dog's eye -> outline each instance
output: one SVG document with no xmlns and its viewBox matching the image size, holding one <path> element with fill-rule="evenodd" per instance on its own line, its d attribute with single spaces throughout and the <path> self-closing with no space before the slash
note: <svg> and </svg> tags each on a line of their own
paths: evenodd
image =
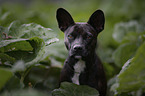
<svg viewBox="0 0 145 96">
<path fill-rule="evenodd" d="M 73 36 L 72 35 L 68 35 L 68 36 L 69 39 L 73 39 Z"/>
<path fill-rule="evenodd" d="M 87 39 L 91 39 L 92 37 L 93 36 L 89 35 L 88 34 Z"/>
</svg>

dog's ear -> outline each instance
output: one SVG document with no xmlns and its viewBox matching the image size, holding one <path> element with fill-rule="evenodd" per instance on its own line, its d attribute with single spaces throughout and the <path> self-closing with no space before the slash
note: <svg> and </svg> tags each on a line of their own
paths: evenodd
<svg viewBox="0 0 145 96">
<path fill-rule="evenodd" d="M 57 20 L 60 30 L 64 32 L 69 26 L 75 24 L 73 19 L 69 13 L 64 9 L 63 8 L 59 8 L 57 11 L 57 12 L 56 16 Z"/>
<path fill-rule="evenodd" d="M 88 25 L 89 23 L 97 32 L 101 32 L 104 28 L 105 19 L 103 11 L 100 10 L 96 10 L 91 16 L 88 21 Z"/>
</svg>

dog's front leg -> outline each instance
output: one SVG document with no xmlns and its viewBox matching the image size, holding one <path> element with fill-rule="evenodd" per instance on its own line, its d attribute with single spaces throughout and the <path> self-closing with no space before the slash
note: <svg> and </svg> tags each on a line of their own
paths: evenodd
<svg viewBox="0 0 145 96">
<path fill-rule="evenodd" d="M 75 62 L 67 62 L 71 60 L 70 59 L 69 57 L 65 62 L 64 65 L 63 69 L 62 69 L 60 77 L 60 80 L 59 85 L 60 83 L 65 81 L 66 82 L 72 82 L 72 78 L 74 74 L 73 63 Z M 74 60 L 73 59 L 73 61 L 74 61 Z"/>
<path fill-rule="evenodd" d="M 61 72 L 60 79 L 60 83 L 65 81 L 68 82 L 72 82 L 71 77 L 72 79 L 72 75 L 73 73 L 71 71 L 64 67 Z"/>
</svg>

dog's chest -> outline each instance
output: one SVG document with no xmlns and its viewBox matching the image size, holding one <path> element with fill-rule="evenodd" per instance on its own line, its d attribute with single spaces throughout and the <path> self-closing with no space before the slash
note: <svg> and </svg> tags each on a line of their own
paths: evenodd
<svg viewBox="0 0 145 96">
<path fill-rule="evenodd" d="M 86 66 L 84 61 L 83 60 L 79 60 L 74 66 L 74 74 L 72 78 L 72 82 L 79 85 L 80 84 L 79 79 L 80 74 L 83 72 Z"/>
</svg>

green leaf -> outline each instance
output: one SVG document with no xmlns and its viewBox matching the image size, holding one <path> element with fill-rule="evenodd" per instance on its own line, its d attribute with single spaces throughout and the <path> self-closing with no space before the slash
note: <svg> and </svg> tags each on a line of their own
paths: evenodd
<svg viewBox="0 0 145 96">
<path fill-rule="evenodd" d="M 24 33 L 19 31 L 20 29 L 20 25 L 22 24 L 18 21 L 13 21 L 8 28 L 8 32 L 6 33 L 8 36 L 12 36 L 12 38 L 19 39 L 22 34 L 24 34 Z"/>
<path fill-rule="evenodd" d="M 93 88 L 89 87 L 85 85 L 77 85 L 72 83 L 64 82 L 60 85 L 62 86 L 58 89 L 55 89 L 52 93 L 53 96 L 99 96 L 99 94 L 97 90 Z"/>
<path fill-rule="evenodd" d="M 35 37 L 31 39 L 30 42 L 34 49 L 34 56 L 31 57 L 34 57 L 33 60 L 30 61 L 31 61 L 26 63 L 26 66 L 28 67 L 28 66 L 31 66 L 39 62 L 45 58 L 43 57 L 45 53 L 45 46 L 43 41 L 43 39 L 40 39 L 40 38 L 38 39 L 38 37 Z M 34 57 L 35 56 L 35 57 Z"/>
<path fill-rule="evenodd" d="M 3 32 L 6 32 L 6 28 L 5 28 L 1 26 L 0 27 L 0 41 L 4 39 L 2 38 L 5 38 L 5 34 L 4 36 Z"/>
<path fill-rule="evenodd" d="M 132 21 L 128 22 L 125 22 L 117 23 L 115 26 L 114 30 L 113 37 L 117 42 L 121 42 L 128 33 L 139 33 L 144 31 L 144 27 L 141 25 L 136 21 Z"/>
<path fill-rule="evenodd" d="M 27 39 L 23 39 L 9 40 L 8 44 L 6 39 L 5 41 L 4 39 L 4 42 L 7 42 L 3 44 L 6 46 L 2 46 L 0 49 L 2 53 L 3 52 L 9 56 L 15 58 L 17 60 L 21 60 L 21 59 L 25 61 L 25 62 L 29 62 L 30 61 L 37 57 L 37 53 L 40 51 L 42 46 L 44 46 L 44 42 L 43 39 L 42 39 L 38 37 L 32 37 L 34 38 Z"/>
<path fill-rule="evenodd" d="M 44 41 L 47 40 L 52 39 L 50 38 L 56 37 L 56 36 L 50 28 L 45 28 L 42 26 L 34 23 L 19 25 L 21 24 L 17 21 L 15 21 L 11 23 L 8 29 L 9 33 L 8 32 L 8 36 L 12 36 L 14 38 L 18 38 L 16 39 L 21 38 L 25 38 L 26 39 L 34 37 L 38 37 L 44 39 Z"/>
<path fill-rule="evenodd" d="M 46 42 L 45 41 L 46 46 L 50 45 L 51 44 L 59 41 L 59 39 L 57 38 L 53 38 L 51 39 Z"/>
<path fill-rule="evenodd" d="M 137 45 L 136 45 L 132 43 L 126 43 L 121 45 L 115 50 L 115 52 L 113 54 L 113 58 L 115 63 L 118 67 L 122 67 L 123 64 L 129 59 L 133 57 L 137 49 Z"/>
<path fill-rule="evenodd" d="M 13 75 L 12 78 L 9 79 L 7 83 L 6 83 L 4 88 L 2 89 L 9 91 L 20 89 L 24 88 L 24 85 L 21 81 L 20 83 L 20 78 L 16 77 L 18 76 Z"/>
<path fill-rule="evenodd" d="M 10 40 L 1 40 L 0 43 L 0 52 L 7 55 L 7 58 L 3 57 L 5 56 L 0 56 L 2 61 L 5 62 L 7 61 L 5 60 L 11 60 L 10 62 L 12 62 L 12 58 L 14 58 L 14 60 L 24 60 L 26 67 L 33 66 L 31 65 L 37 64 L 42 60 L 46 58 L 48 55 L 47 50 L 45 46 L 45 45 L 49 45 L 58 41 L 55 34 L 54 34 L 50 28 L 45 28 L 42 26 L 34 23 L 26 24 L 21 25 L 20 22 L 16 21 L 13 21 L 8 28 L 8 31 L 5 31 L 4 35 L 5 34 L 12 37 Z M 10 56 L 11 58 L 9 58 Z"/>
<path fill-rule="evenodd" d="M 52 96 L 47 93 L 35 90 L 31 89 L 27 90 L 29 89 L 25 90 L 27 89 L 23 90 L 16 90 L 11 92 L 11 93 L 6 92 L 1 95 L 2 96 L 9 96 L 10 93 L 12 95 L 10 96 Z"/>
<path fill-rule="evenodd" d="M 115 88 L 118 93 L 119 94 L 123 92 L 129 92 L 139 90 L 141 88 L 145 88 L 145 58 L 144 60 L 145 56 L 145 41 L 139 48 L 136 53 L 136 54 L 133 59 L 129 61 L 123 66 L 122 71 L 118 74 L 118 78 L 116 84 L 117 85 L 116 88 Z"/>
<path fill-rule="evenodd" d="M 1 89 L 7 82 L 13 75 L 12 72 L 7 69 L 4 69 L 0 68 L 0 91 Z"/>
<path fill-rule="evenodd" d="M 4 53 L 0 53 L 0 63 L 2 63 L 8 61 L 11 63 L 14 63 L 15 62 L 15 58 L 11 57 L 8 55 Z"/>
<path fill-rule="evenodd" d="M 4 52 L 15 51 L 19 50 L 24 51 L 32 51 L 33 49 L 33 48 L 28 41 L 28 39 L 16 39 L 14 40 L 4 40 L 0 42 L 1 43 L 0 46 L 0 52 Z"/>
</svg>

